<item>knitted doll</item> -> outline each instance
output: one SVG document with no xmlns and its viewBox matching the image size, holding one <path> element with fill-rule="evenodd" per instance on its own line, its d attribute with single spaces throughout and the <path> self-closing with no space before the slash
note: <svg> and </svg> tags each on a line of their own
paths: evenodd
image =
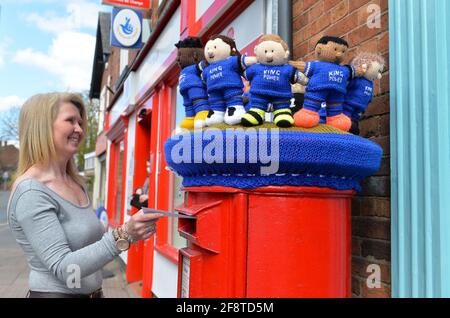
<svg viewBox="0 0 450 318">
<path fill-rule="evenodd" d="M 305 74 L 310 79 L 306 89 L 304 104 L 303 108 L 295 114 L 295 126 L 309 128 L 317 126 L 320 120 L 319 113 L 322 103 L 326 102 L 327 124 L 346 131 L 350 130 L 351 122 L 348 117 L 343 114 L 343 105 L 347 85 L 349 80 L 355 76 L 361 76 L 365 70 L 363 67 L 356 69 L 351 66 L 340 66 L 346 55 L 348 47 L 348 43 L 343 39 L 336 37 L 325 36 L 320 39 L 316 45 L 315 53 L 318 60 L 311 62 L 290 62 Z"/>
<path fill-rule="evenodd" d="M 352 127 L 350 132 L 359 135 L 359 121 L 361 116 L 365 111 L 372 100 L 373 94 L 373 81 L 381 78 L 385 63 L 384 58 L 378 54 L 364 52 L 359 54 L 353 59 L 352 64 L 356 67 L 362 67 L 363 65 L 367 65 L 367 70 L 363 76 L 364 77 L 357 77 L 352 80 L 347 88 L 347 92 L 343 106 L 344 114 L 350 118 L 352 122 Z"/>
<path fill-rule="evenodd" d="M 215 35 L 210 38 L 205 47 L 204 53 L 207 63 L 200 63 L 200 66 L 203 70 L 202 76 L 206 82 L 210 106 L 211 110 L 208 115 L 205 123 L 209 126 L 224 122 L 230 125 L 235 125 L 241 123 L 241 118 L 245 111 L 243 104 L 243 82 L 241 76 L 247 66 L 256 63 L 256 58 L 241 56 L 233 39 L 222 35 Z"/>
<path fill-rule="evenodd" d="M 302 109 L 304 101 L 304 96 L 306 88 L 305 86 L 298 83 L 296 83 L 292 85 L 292 92 L 293 98 L 292 102 L 291 107 L 292 114 L 294 114 L 301 109 Z"/>
<path fill-rule="evenodd" d="M 293 114 L 294 114 L 299 111 L 303 108 L 304 100 L 304 95 L 306 90 L 305 86 L 298 83 L 292 85 L 292 89 L 293 97 L 291 106 L 291 110 Z M 321 107 L 319 111 L 320 120 L 319 123 L 326 124 L 326 103 L 322 103 Z"/>
<path fill-rule="evenodd" d="M 181 69 L 179 80 L 179 91 L 182 96 L 186 114 L 186 118 L 181 122 L 180 127 L 185 129 L 200 128 L 204 127 L 206 125 L 205 121 L 209 111 L 208 97 L 205 84 L 203 82 L 201 76 L 201 71 L 198 67 L 198 63 L 203 60 L 203 47 L 200 38 L 192 37 L 188 37 L 174 45 L 178 48 L 177 61 Z"/>
<path fill-rule="evenodd" d="M 294 120 L 290 107 L 290 100 L 292 97 L 292 91 L 291 84 L 299 82 L 306 84 L 307 78 L 290 64 L 288 64 L 289 50 L 285 41 L 277 35 L 270 34 L 262 36 L 255 48 L 255 53 L 258 63 L 248 67 L 244 75 L 251 83 L 250 90 L 249 109 L 242 119 L 242 125 L 247 126 L 255 126 L 263 124 L 268 104 L 272 104 L 273 110 L 273 121 L 279 127 L 292 127 Z"/>
</svg>

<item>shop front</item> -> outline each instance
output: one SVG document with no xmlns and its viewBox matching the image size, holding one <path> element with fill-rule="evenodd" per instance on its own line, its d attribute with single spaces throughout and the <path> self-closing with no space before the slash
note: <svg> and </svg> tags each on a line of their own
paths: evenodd
<svg viewBox="0 0 450 318">
<path fill-rule="evenodd" d="M 186 36 L 200 36 L 205 44 L 210 35 L 219 33 L 235 38 L 239 50 L 243 53 L 253 54 L 253 49 L 259 37 L 266 33 L 271 33 L 276 25 L 274 6 L 271 0 L 257 1 L 183 1 L 173 1 L 161 17 L 162 21 L 150 37 L 147 44 L 135 61 L 122 87 L 122 94 L 114 99 L 108 110 L 108 161 L 107 204 L 110 226 L 119 226 L 138 210 L 130 205 L 131 195 L 149 178 L 148 207 L 163 210 L 172 211 L 183 202 L 184 196 L 181 190 L 181 179 L 166 169 L 166 160 L 163 149 L 164 143 L 171 135 L 184 117 L 184 110 L 178 88 L 179 69 L 176 63 L 177 48 L 173 45 Z M 178 220 L 174 218 L 163 218 L 158 223 L 157 233 L 154 238 L 134 245 L 123 259 L 127 261 L 127 278 L 130 283 L 142 281 L 142 297 L 177 297 L 179 249 L 186 247 L 187 241 L 178 234 Z M 149 172 L 146 171 L 146 161 L 150 162 Z"/>
</svg>

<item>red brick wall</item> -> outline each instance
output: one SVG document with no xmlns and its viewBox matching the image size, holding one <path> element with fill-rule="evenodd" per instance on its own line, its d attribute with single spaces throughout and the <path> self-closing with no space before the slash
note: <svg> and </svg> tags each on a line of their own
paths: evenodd
<svg viewBox="0 0 450 318">
<path fill-rule="evenodd" d="M 115 47 L 111 47 L 111 53 L 109 57 L 107 67 L 106 67 L 102 76 L 102 81 L 101 85 L 102 89 L 107 85 L 108 85 L 108 79 L 110 75 L 111 77 L 110 87 L 113 91 L 115 83 L 119 77 L 120 76 L 119 72 L 120 68 L 120 49 Z M 111 101 L 112 97 L 112 93 L 108 90 L 107 89 L 107 94 L 109 94 L 109 99 L 107 100 Z M 105 105 L 108 106 L 110 105 Z"/>
<path fill-rule="evenodd" d="M 389 67 L 386 65 L 382 80 L 375 82 L 374 98 L 360 123 L 361 136 L 368 138 L 380 144 L 384 152 L 381 168 L 376 174 L 363 182 L 363 191 L 353 199 L 352 212 L 352 291 L 354 297 L 390 297 L 391 293 L 390 268 L 390 161 L 389 100 Z M 293 56 L 294 60 L 313 60 L 315 43 L 324 35 L 330 35 L 342 37 L 347 40 L 350 46 L 349 54 L 345 62 L 348 63 L 355 54 L 360 51 L 380 52 L 389 61 L 388 10 L 388 0 L 293 0 L 293 43 L 294 49 Z M 378 264 L 381 269 L 381 289 L 371 289 L 367 287 L 366 281 L 370 274 L 366 271 L 369 264 Z M 370 29 L 366 23 L 370 13 L 367 9 L 370 4 L 377 4 L 381 10 L 381 28 Z"/>
</svg>

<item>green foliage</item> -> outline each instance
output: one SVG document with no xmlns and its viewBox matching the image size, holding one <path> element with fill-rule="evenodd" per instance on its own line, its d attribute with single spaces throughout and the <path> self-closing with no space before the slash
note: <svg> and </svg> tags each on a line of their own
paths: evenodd
<svg viewBox="0 0 450 318">
<path fill-rule="evenodd" d="M 87 117 L 87 129 L 84 133 L 84 139 L 79 148 L 79 150 L 76 156 L 78 167 L 80 171 L 84 171 L 84 164 L 85 162 L 84 155 L 91 152 L 95 150 L 96 141 L 98 129 L 99 104 L 98 100 L 91 100 L 88 98 L 87 94 L 83 94 L 84 101 L 85 101 Z"/>
</svg>

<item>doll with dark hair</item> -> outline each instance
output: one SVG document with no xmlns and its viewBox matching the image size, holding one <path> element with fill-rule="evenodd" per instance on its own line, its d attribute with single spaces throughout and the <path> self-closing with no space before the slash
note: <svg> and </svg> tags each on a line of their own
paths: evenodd
<svg viewBox="0 0 450 318">
<path fill-rule="evenodd" d="M 299 83 L 297 83 L 292 85 L 292 89 L 293 97 L 291 107 L 292 114 L 294 114 L 301 110 L 303 108 L 304 100 L 304 95 L 307 87 Z M 319 111 L 320 120 L 319 123 L 324 124 L 326 124 L 326 105 L 327 104 L 323 103 Z"/>
<path fill-rule="evenodd" d="M 189 37 L 178 42 L 175 46 L 178 48 L 177 61 L 181 69 L 179 81 L 179 91 L 183 98 L 183 104 L 185 108 L 186 116 L 179 126 L 182 128 L 188 129 L 197 128 L 202 128 L 206 125 L 205 121 L 209 111 L 208 97 L 206 87 L 201 77 L 201 71 L 198 65 L 203 59 L 203 47 L 200 38 L 193 37 Z"/>
<path fill-rule="evenodd" d="M 355 76 L 361 76 L 365 71 L 363 67 L 356 69 L 352 66 L 341 65 L 347 53 L 348 47 L 348 43 L 344 40 L 337 37 L 325 36 L 320 39 L 316 45 L 315 52 L 317 60 L 310 62 L 292 62 L 290 63 L 302 71 L 310 79 L 306 89 L 303 108 L 294 115 L 295 126 L 307 128 L 318 126 L 320 119 L 319 113 L 322 103 L 326 103 L 327 124 L 348 132 L 351 126 L 351 122 L 349 118 L 343 114 L 343 104 L 347 88 L 348 81 Z"/>
<path fill-rule="evenodd" d="M 214 35 L 209 40 L 205 46 L 204 54 L 207 63 L 199 63 L 203 71 L 202 75 L 207 85 L 208 97 L 211 109 L 206 120 L 208 126 L 225 122 L 230 125 L 236 125 L 241 122 L 241 118 L 245 111 L 243 104 L 243 81 L 241 77 L 244 70 L 250 65 L 256 63 L 256 58 L 242 56 L 237 49 L 235 41 L 228 37 L 221 35 Z"/>
</svg>

